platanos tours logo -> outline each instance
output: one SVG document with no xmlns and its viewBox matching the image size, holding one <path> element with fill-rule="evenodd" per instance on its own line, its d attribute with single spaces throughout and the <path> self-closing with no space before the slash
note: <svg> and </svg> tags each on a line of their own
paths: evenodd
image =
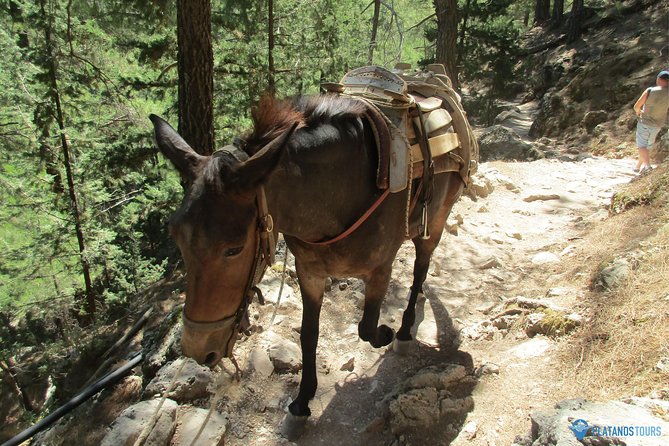
<svg viewBox="0 0 669 446">
<path fill-rule="evenodd" d="M 591 437 L 620 437 L 624 438 L 635 437 L 662 437 L 662 430 L 661 426 L 638 425 L 590 425 L 585 419 L 577 419 L 572 421 L 569 427 L 579 441 L 584 439 L 586 436 Z"/>
</svg>

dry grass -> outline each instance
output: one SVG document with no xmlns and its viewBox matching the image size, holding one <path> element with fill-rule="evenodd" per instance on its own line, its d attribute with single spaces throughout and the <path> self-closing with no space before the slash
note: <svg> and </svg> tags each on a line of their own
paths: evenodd
<svg viewBox="0 0 669 446">
<path fill-rule="evenodd" d="M 669 222 L 669 190 L 668 186 L 669 170 L 665 165 L 646 177 L 632 183 L 619 193 L 636 205 L 624 207 L 619 215 L 612 216 L 588 234 L 581 245 L 581 255 L 576 256 L 568 267 L 574 278 L 577 271 L 586 272 L 592 280 L 611 259 L 623 257 L 632 261 L 633 269 L 629 277 L 614 290 L 588 293 L 582 303 L 588 314 L 588 322 L 572 337 L 563 362 L 565 375 L 573 374 L 572 384 L 581 391 L 583 398 L 608 399 L 631 395 L 646 395 L 652 391 L 669 388 L 669 375 L 654 368 L 659 359 L 669 357 Z"/>
</svg>

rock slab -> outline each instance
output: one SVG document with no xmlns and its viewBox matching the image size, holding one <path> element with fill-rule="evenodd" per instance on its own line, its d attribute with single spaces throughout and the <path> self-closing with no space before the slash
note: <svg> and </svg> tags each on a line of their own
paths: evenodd
<svg viewBox="0 0 669 446">
<path fill-rule="evenodd" d="M 111 429 L 101 442 L 101 446 L 133 446 L 153 417 L 160 402 L 159 399 L 140 402 L 125 409 L 113 423 Z M 160 409 L 156 423 L 144 443 L 145 446 L 168 446 L 176 427 L 177 402 L 167 398 Z"/>
</svg>

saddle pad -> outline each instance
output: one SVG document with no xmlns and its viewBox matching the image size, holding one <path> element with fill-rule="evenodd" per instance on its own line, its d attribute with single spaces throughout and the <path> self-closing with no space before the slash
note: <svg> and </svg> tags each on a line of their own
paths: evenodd
<svg viewBox="0 0 669 446">
<path fill-rule="evenodd" d="M 445 133 L 445 134 L 429 138 L 429 142 L 433 159 L 450 152 L 460 146 L 460 142 L 457 133 Z M 413 163 L 422 162 L 423 158 L 419 143 L 411 146 L 411 158 Z"/>
<path fill-rule="evenodd" d="M 423 120 L 428 137 L 438 130 L 443 128 L 447 126 L 452 122 L 452 118 L 448 111 L 442 108 L 439 108 L 423 115 Z M 417 126 L 420 128 L 420 120 L 416 117 L 414 120 Z"/>
<path fill-rule="evenodd" d="M 429 112 L 441 107 L 443 100 L 437 97 L 430 97 L 426 98 L 419 95 L 408 95 L 413 97 L 414 100 L 420 111 L 424 113 Z"/>
</svg>

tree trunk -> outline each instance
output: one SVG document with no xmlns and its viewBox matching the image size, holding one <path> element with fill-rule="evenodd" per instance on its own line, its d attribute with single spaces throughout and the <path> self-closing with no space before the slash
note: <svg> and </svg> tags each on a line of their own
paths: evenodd
<svg viewBox="0 0 669 446">
<path fill-rule="evenodd" d="M 268 0 L 268 90 L 271 95 L 275 95 L 276 91 L 275 78 L 274 53 L 275 42 L 274 25 L 274 0 Z"/>
<path fill-rule="evenodd" d="M 373 60 L 373 54 L 377 44 L 376 40 L 377 36 L 378 27 L 380 11 L 381 1 L 379 0 L 374 0 L 374 11 L 372 21 L 372 27 L 369 46 L 368 51 L 367 64 L 372 66 Z"/>
<path fill-rule="evenodd" d="M 80 260 L 85 287 L 85 311 L 89 319 L 94 320 L 96 308 L 95 297 L 92 287 L 92 283 L 90 271 L 90 266 L 87 256 L 86 243 L 83 232 L 83 215 L 78 200 L 78 196 L 76 188 L 70 148 L 67 136 L 58 82 L 57 66 L 55 60 L 55 50 L 52 35 L 52 25 L 46 11 L 45 0 L 40 0 L 40 10 L 44 23 L 45 53 L 46 65 L 49 83 L 49 96 L 55 107 L 55 117 L 59 130 L 62 154 L 66 177 L 71 212 L 75 227 L 79 250 Z"/>
<path fill-rule="evenodd" d="M 34 413 L 36 412 L 36 408 L 26 394 L 22 389 L 15 377 L 14 365 L 10 359 L 6 363 L 4 360 L 0 360 L 0 369 L 4 372 L 5 376 L 5 380 L 11 388 L 14 393 L 22 403 L 24 410 Z"/>
<path fill-rule="evenodd" d="M 544 23 L 550 19 L 550 0 L 536 0 L 535 7 L 535 12 L 534 25 L 540 25 Z"/>
<path fill-rule="evenodd" d="M 557 27 L 562 23 L 564 15 L 564 0 L 554 0 L 553 6 L 552 19 L 553 24 Z"/>
<path fill-rule="evenodd" d="M 434 0 L 435 11 L 437 18 L 436 62 L 444 65 L 455 89 L 459 88 L 457 65 L 457 27 L 458 21 L 457 0 Z"/>
<path fill-rule="evenodd" d="M 568 21 L 567 42 L 571 43 L 579 39 L 581 35 L 581 25 L 583 12 L 584 8 L 584 4 L 583 0 L 574 0 L 571 11 Z"/>
<path fill-rule="evenodd" d="M 200 154 L 208 155 L 214 152 L 213 104 L 213 57 L 211 31 L 211 5 L 210 0 L 177 0 L 178 77 L 179 81 L 178 95 L 179 121 L 178 129 L 181 136 Z"/>
<path fill-rule="evenodd" d="M 466 0 L 465 6 L 462 12 L 462 22 L 461 27 L 459 33 L 459 41 L 457 45 L 458 48 L 462 49 L 463 47 L 466 35 L 469 16 L 471 4 L 471 0 Z M 457 58 L 457 65 L 459 66 L 461 61 L 462 53 L 458 51 Z"/>
</svg>

